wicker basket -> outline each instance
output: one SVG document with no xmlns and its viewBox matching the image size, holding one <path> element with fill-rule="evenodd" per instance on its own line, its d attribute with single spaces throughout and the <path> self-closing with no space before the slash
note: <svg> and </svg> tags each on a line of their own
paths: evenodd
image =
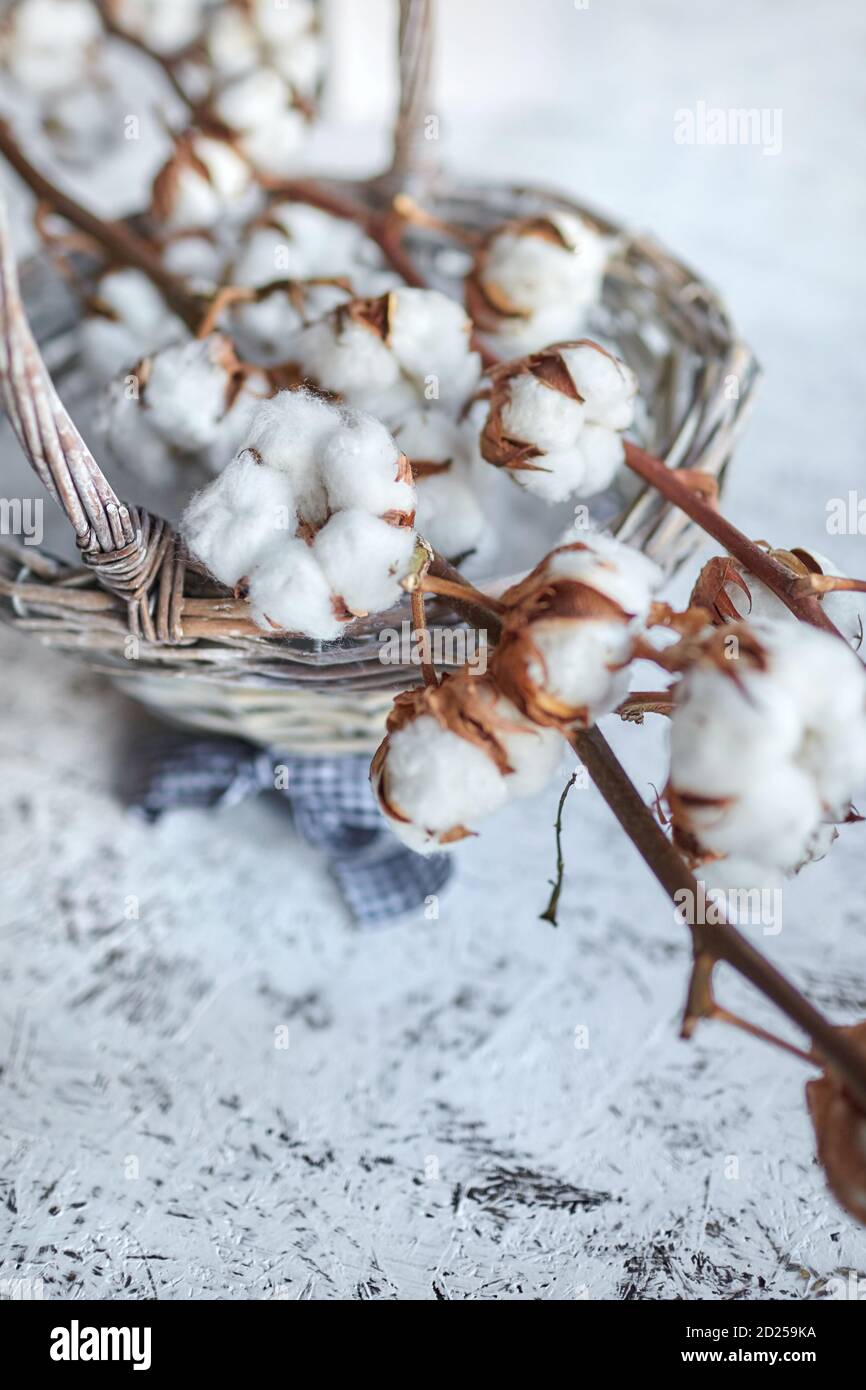
<svg viewBox="0 0 866 1390">
<path fill-rule="evenodd" d="M 36 473 L 61 505 L 74 530 L 82 563 L 68 564 L 21 545 L 0 549 L 0 616 L 59 650 L 79 654 L 138 701 L 178 724 L 247 738 L 257 743 L 300 753 L 371 751 L 377 746 L 393 692 L 419 679 L 418 667 L 381 664 L 379 633 L 409 617 L 408 606 L 355 622 L 335 644 L 264 635 L 252 622 L 245 604 L 214 583 L 191 563 L 171 525 L 141 508 L 120 502 L 56 394 L 23 306 L 14 257 L 4 227 L 0 276 L 0 334 L 7 348 L 1 383 L 6 412 Z M 637 372 L 647 412 L 641 443 L 674 468 L 701 469 L 721 480 L 759 373 L 751 351 L 738 340 L 722 301 L 691 270 L 647 236 L 628 232 L 606 217 L 557 194 L 528 188 L 449 186 L 418 160 L 429 73 L 430 0 L 404 0 L 401 11 L 402 98 L 392 169 L 380 179 L 351 190 L 375 202 L 423 175 L 424 203 L 446 221 L 474 229 L 556 207 L 576 210 L 616 239 L 616 251 L 605 280 L 597 327 Z M 688 554 L 697 536 L 686 518 L 646 488 L 604 519 L 616 535 L 642 548 L 670 571 Z M 411 254 L 430 283 L 452 289 L 440 234 L 413 230 Z M 52 330 L 35 319 L 42 341 Z"/>
</svg>

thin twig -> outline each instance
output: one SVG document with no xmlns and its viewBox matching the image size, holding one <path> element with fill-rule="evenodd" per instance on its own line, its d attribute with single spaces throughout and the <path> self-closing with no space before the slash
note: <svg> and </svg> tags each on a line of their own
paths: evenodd
<svg viewBox="0 0 866 1390">
<path fill-rule="evenodd" d="M 684 512 L 759 579 L 800 619 L 844 639 L 830 620 L 816 597 L 798 592 L 796 587 L 797 579 L 785 566 L 764 551 L 704 500 L 697 492 L 677 479 L 677 471 L 629 441 L 625 441 L 625 461 L 628 467 Z"/>
<path fill-rule="evenodd" d="M 831 1024 L 738 930 L 728 923 L 689 923 L 698 957 L 729 964 L 780 1009 L 799 1028 L 811 1038 L 820 1057 L 833 1065 L 855 1103 L 866 1112 L 866 1059 L 845 1034 Z M 700 898 L 697 882 L 678 849 L 664 834 L 599 729 L 573 730 L 568 739 L 625 832 L 675 905 L 685 891 L 696 904 Z"/>
<path fill-rule="evenodd" d="M 550 880 L 552 889 L 551 895 L 545 911 L 540 914 L 540 920 L 547 921 L 554 927 L 558 926 L 557 916 L 558 906 L 564 881 L 565 862 L 562 847 L 562 823 L 564 808 L 569 793 L 577 779 L 579 773 L 575 770 L 566 784 L 560 796 L 555 824 L 556 862 L 556 876 L 554 880 Z"/>
<path fill-rule="evenodd" d="M 121 41 L 143 55 L 160 68 L 176 95 L 191 113 L 196 112 L 195 104 L 184 88 L 178 77 L 173 59 L 154 50 L 143 40 L 124 30 L 113 18 L 105 0 L 96 0 L 96 5 L 104 28 L 107 34 Z"/>
</svg>

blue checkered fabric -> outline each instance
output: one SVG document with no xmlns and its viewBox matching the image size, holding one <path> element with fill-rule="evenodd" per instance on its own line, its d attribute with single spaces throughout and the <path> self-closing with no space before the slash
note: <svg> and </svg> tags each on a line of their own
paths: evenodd
<svg viewBox="0 0 866 1390">
<path fill-rule="evenodd" d="M 391 833 L 378 810 L 369 779 L 369 759 L 366 755 L 292 757 L 257 748 L 241 740 L 166 735 L 150 742 L 141 758 L 130 800 L 133 806 L 152 821 L 173 808 L 206 808 L 233 805 L 262 792 L 274 792 L 288 799 L 297 833 L 326 852 L 330 869 L 357 924 L 370 927 L 422 908 L 427 898 L 441 892 L 450 877 L 452 864 L 448 855 L 421 856 L 404 847 Z"/>
</svg>

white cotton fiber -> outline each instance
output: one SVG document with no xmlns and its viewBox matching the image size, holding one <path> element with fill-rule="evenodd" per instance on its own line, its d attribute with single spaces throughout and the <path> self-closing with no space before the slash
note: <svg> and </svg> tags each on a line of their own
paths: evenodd
<svg viewBox="0 0 866 1390">
<path fill-rule="evenodd" d="M 844 819 L 850 802 L 866 786 L 866 673 L 856 655 L 839 639 L 803 624 L 761 622 L 754 628 L 764 652 L 764 668 L 746 663 L 730 672 L 705 663 L 690 669 L 681 681 L 671 721 L 671 786 L 674 793 L 687 798 L 685 808 L 688 826 L 707 850 L 725 854 L 745 853 L 787 873 L 818 853 L 827 837 L 824 822 Z M 702 805 L 704 799 L 722 798 L 723 806 Z"/>
<path fill-rule="evenodd" d="M 166 348 L 149 358 L 149 372 L 142 398 L 142 404 L 153 428 L 169 443 L 182 452 L 195 453 L 214 444 L 227 409 L 230 377 L 221 359 L 229 347 L 222 335 L 213 334 L 208 338 Z"/>
<path fill-rule="evenodd" d="M 272 546 L 261 558 L 250 576 L 249 597 L 254 620 L 266 631 L 276 628 L 324 641 L 336 640 L 341 634 L 344 624 L 336 615 L 333 593 L 312 551 L 303 540 L 287 540 Z"/>
<path fill-rule="evenodd" d="M 248 451 L 237 456 L 209 486 L 193 496 L 182 518 L 181 532 L 191 552 L 217 580 L 231 588 L 250 574 L 265 552 L 273 549 L 276 543 L 288 545 L 295 528 L 295 510 L 291 481 L 288 475 L 258 464 Z"/>
<path fill-rule="evenodd" d="M 320 466 L 320 456 L 326 442 L 340 425 L 340 412 L 336 407 L 312 393 L 302 390 L 286 390 L 259 406 L 253 417 L 245 443 L 247 447 L 257 450 L 265 464 L 272 468 L 286 473 L 291 479 L 300 515 L 303 520 L 316 524 L 325 519 L 328 510 L 326 494 Z"/>
<path fill-rule="evenodd" d="M 578 391 L 585 403 L 587 421 L 615 430 L 623 430 L 631 425 L 634 413 L 634 402 L 638 387 L 637 379 L 633 371 L 623 362 L 589 342 L 575 346 L 561 347 L 559 353 Z"/>
<path fill-rule="evenodd" d="M 161 294 L 143 273 L 134 269 L 119 269 L 106 273 L 98 282 L 95 298 L 107 312 L 90 314 L 84 318 L 81 328 L 82 353 L 89 368 L 99 378 L 106 379 L 126 367 L 133 367 L 142 357 L 172 342 L 189 338 L 187 327 L 168 309 Z"/>
<path fill-rule="evenodd" d="M 597 297 L 607 254 L 607 242 L 576 214 L 550 214 L 549 219 L 561 233 L 565 245 L 529 231 L 504 231 L 493 237 L 488 246 L 482 277 L 482 286 L 489 287 L 496 302 L 503 296 L 514 308 L 531 314 L 549 307 L 565 303 L 571 306 L 580 306 Z"/>
<path fill-rule="evenodd" d="M 341 414 L 339 427 L 324 444 L 321 453 L 321 471 L 330 509 L 359 508 L 378 516 L 391 511 L 410 513 L 415 510 L 415 491 L 410 481 L 397 478 L 401 456 L 393 437 L 382 423 L 364 412 L 345 409 Z"/>
<path fill-rule="evenodd" d="M 536 726 L 526 719 L 506 697 L 500 695 L 491 699 L 495 713 L 502 724 L 496 729 L 496 736 L 505 748 L 511 771 L 505 776 L 506 787 L 509 797 L 530 797 L 536 795 L 545 788 L 561 766 L 566 745 L 557 730 Z"/>
<path fill-rule="evenodd" d="M 630 678 L 628 669 L 612 669 L 628 662 L 631 652 L 631 633 L 625 624 L 590 620 L 571 622 L 551 620 L 542 620 L 532 624 L 531 639 L 539 659 L 530 663 L 528 673 L 532 683 L 573 710 L 587 710 L 591 723 L 620 704 L 628 692 Z"/>
<path fill-rule="evenodd" d="M 343 599 L 350 611 L 359 615 L 387 610 L 402 597 L 400 581 L 408 571 L 415 545 L 415 536 L 411 528 L 391 526 L 378 517 L 361 510 L 344 510 L 336 513 L 318 533 L 313 546 L 313 553 L 327 579 L 334 594 Z"/>
<path fill-rule="evenodd" d="M 487 528 L 485 514 L 472 488 L 469 473 L 464 465 L 454 464 L 447 471 L 420 478 L 416 481 L 417 508 L 416 513 L 416 531 L 439 553 L 450 560 L 476 549 Z"/>
<path fill-rule="evenodd" d="M 292 345 L 292 355 L 307 375 L 321 388 L 338 393 L 351 405 L 374 409 L 373 402 L 399 382 L 400 372 L 396 359 L 374 331 L 362 324 L 346 321 L 340 328 L 330 317 L 308 327 L 298 334 Z"/>
<path fill-rule="evenodd" d="M 585 412 L 582 404 L 539 380 L 530 373 L 522 373 L 513 378 L 509 383 L 506 401 L 502 410 L 502 423 L 509 438 L 531 444 L 543 451 L 564 451 L 577 442 L 581 434 Z"/>
<path fill-rule="evenodd" d="M 440 726 L 430 715 L 422 715 L 390 736 L 386 768 L 386 793 L 388 801 L 420 829 L 441 833 L 462 825 L 471 830 L 477 821 L 499 809 L 507 800 L 506 780 L 483 750 Z M 392 822 L 393 828 L 400 834 L 400 826 Z"/>
<path fill-rule="evenodd" d="M 481 372 L 480 356 L 470 347 L 471 323 L 461 305 L 438 291 L 403 287 L 394 291 L 390 298 L 389 329 L 389 345 L 402 370 L 413 380 L 423 400 L 427 390 L 435 390 L 437 403 L 451 409 L 459 409 L 477 387 Z"/>
<path fill-rule="evenodd" d="M 552 576 L 565 576 L 588 584 L 620 605 L 627 614 L 640 618 L 646 617 L 655 590 L 661 585 L 663 575 L 657 564 L 644 553 L 604 532 L 587 532 L 581 535 L 579 546 L 567 546 L 554 551 L 547 562 L 546 571 Z"/>
</svg>

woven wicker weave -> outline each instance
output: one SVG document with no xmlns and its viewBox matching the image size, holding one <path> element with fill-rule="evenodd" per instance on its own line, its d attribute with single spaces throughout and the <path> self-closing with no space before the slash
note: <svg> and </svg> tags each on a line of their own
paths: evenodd
<svg viewBox="0 0 866 1390">
<path fill-rule="evenodd" d="M 118 498 L 75 427 L 53 387 L 22 304 L 8 229 L 0 231 L 0 383 L 5 410 L 36 473 L 63 508 L 73 528 L 82 563 L 73 566 L 21 546 L 0 549 L 0 615 L 52 647 L 82 655 L 141 702 L 181 724 L 245 736 L 257 742 L 299 752 L 372 750 L 377 745 L 392 692 L 419 679 L 418 667 L 381 664 L 379 633 L 408 617 L 408 607 L 355 622 L 337 644 L 263 635 L 246 608 L 190 562 L 170 524 Z M 424 203 L 444 220 L 475 229 L 554 207 L 575 209 L 616 239 L 616 252 L 604 284 L 599 326 L 637 372 L 649 415 L 641 443 L 672 466 L 703 470 L 721 480 L 752 393 L 758 370 L 750 350 L 737 339 L 722 301 L 698 276 L 647 236 L 630 234 L 607 218 L 556 193 L 535 189 L 450 187 L 424 168 Z M 403 0 L 401 20 L 403 96 L 392 168 L 385 177 L 351 191 L 372 201 L 390 195 L 415 174 L 429 65 L 430 0 Z M 672 569 L 687 555 L 696 537 L 687 518 L 646 489 L 607 521 L 613 531 Z M 442 237 L 414 229 L 409 246 L 428 282 L 458 291 L 442 272 Z"/>
</svg>

